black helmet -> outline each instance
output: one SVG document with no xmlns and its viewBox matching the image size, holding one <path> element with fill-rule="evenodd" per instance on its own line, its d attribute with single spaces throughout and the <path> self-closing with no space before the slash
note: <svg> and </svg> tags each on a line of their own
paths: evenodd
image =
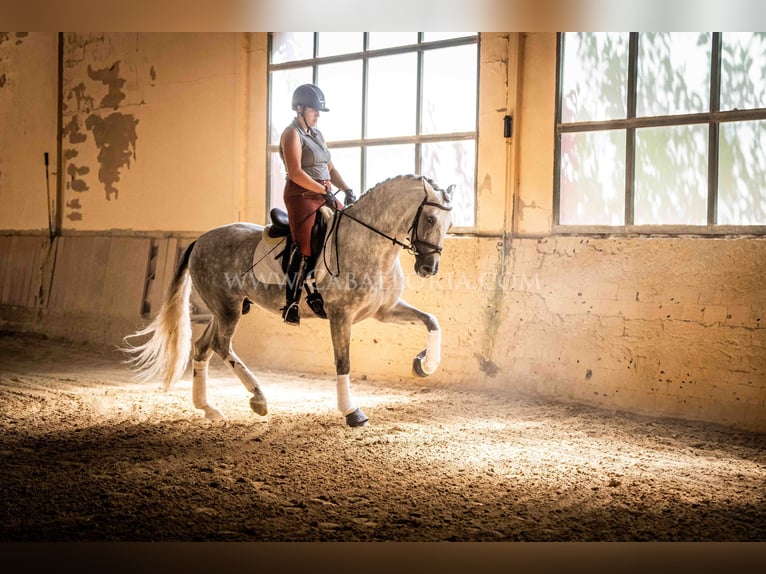
<svg viewBox="0 0 766 574">
<path fill-rule="evenodd" d="M 324 94 L 318 87 L 312 84 L 303 84 L 294 91 L 292 99 L 292 109 L 296 110 L 298 105 L 307 106 L 319 111 L 326 112 L 330 111 L 326 107 Z"/>
</svg>

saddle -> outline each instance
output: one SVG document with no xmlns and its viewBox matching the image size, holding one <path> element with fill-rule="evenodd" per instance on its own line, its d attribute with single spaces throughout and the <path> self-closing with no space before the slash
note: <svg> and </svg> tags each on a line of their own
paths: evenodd
<svg viewBox="0 0 766 574">
<path fill-rule="evenodd" d="M 317 261 L 323 247 L 327 230 L 327 221 L 321 209 L 317 214 L 311 233 L 311 239 L 310 243 L 312 255 L 307 262 L 307 269 L 305 275 L 304 287 L 306 292 L 306 302 L 315 314 L 322 318 L 327 318 L 324 308 L 323 298 L 317 289 L 314 272 Z M 284 273 L 288 273 L 288 267 L 293 251 L 299 248 L 293 241 L 290 232 L 287 212 L 280 208 L 273 208 L 270 212 L 270 218 L 272 223 L 267 232 L 269 237 L 274 239 L 285 238 L 285 248 L 274 257 L 280 261 L 281 268 Z"/>
<path fill-rule="evenodd" d="M 275 239 L 285 237 L 286 238 L 285 249 L 274 257 L 280 260 L 283 272 L 287 272 L 287 268 L 292 250 L 297 247 L 292 240 L 290 232 L 287 212 L 280 208 L 272 208 L 270 212 L 270 217 L 272 225 L 268 227 L 268 236 Z M 322 249 L 327 231 L 327 223 L 320 210 L 318 211 L 311 233 L 311 269 L 314 268 L 317 259 Z"/>
</svg>

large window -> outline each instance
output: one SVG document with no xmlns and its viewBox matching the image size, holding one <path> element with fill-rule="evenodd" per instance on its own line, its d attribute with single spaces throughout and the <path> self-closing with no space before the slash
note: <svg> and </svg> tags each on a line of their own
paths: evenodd
<svg viewBox="0 0 766 574">
<path fill-rule="evenodd" d="M 557 230 L 568 227 L 602 229 L 649 230 L 711 232 L 766 232 L 766 141 L 766 33 L 661 33 L 568 33 L 559 35 L 559 62 L 557 84 L 555 219 Z"/>
<path fill-rule="evenodd" d="M 478 35 L 474 33 L 425 33 L 407 32 L 385 33 L 270 33 L 269 83 L 270 87 L 269 123 L 269 206 L 283 206 L 282 195 L 285 173 L 278 149 L 280 134 L 296 115 L 290 107 L 294 88 L 304 83 L 314 83 L 322 89 L 330 112 L 320 114 L 318 126 L 330 148 L 334 165 L 352 188 L 361 192 L 390 177 L 408 173 L 424 174 L 445 187 L 455 183 L 453 222 L 456 227 L 472 227 L 475 223 L 475 182 L 478 103 Z"/>
</svg>

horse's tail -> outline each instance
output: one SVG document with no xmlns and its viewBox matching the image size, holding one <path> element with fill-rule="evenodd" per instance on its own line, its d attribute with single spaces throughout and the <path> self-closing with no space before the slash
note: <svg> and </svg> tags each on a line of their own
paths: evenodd
<svg viewBox="0 0 766 574">
<path fill-rule="evenodd" d="M 188 270 L 189 259 L 195 243 L 193 241 L 184 252 L 176 270 L 163 303 L 156 317 L 144 328 L 123 338 L 127 346 L 122 350 L 133 356 L 127 361 L 137 373 L 136 378 L 145 381 L 159 376 L 163 381 L 165 391 L 182 376 L 188 362 L 191 350 L 192 329 L 189 305 L 192 283 Z M 151 338 L 139 346 L 131 346 L 127 339 L 150 334 Z"/>
</svg>

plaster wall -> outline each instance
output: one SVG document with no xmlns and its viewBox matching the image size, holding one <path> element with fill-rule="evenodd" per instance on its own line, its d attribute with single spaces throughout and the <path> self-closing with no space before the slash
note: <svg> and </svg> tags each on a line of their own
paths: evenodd
<svg viewBox="0 0 766 574">
<path fill-rule="evenodd" d="M 57 162 L 57 130 L 56 126 L 58 93 L 57 86 L 58 36 L 54 33 L 20 33 L 0 32 L 0 229 L 49 230 L 49 205 L 55 201 Z M 45 153 L 48 153 L 48 180 L 46 180 Z"/>
<path fill-rule="evenodd" d="M 61 214 L 64 229 L 77 231 L 111 229 L 200 231 L 242 218 L 242 187 L 245 183 L 247 62 L 247 47 L 244 35 L 228 33 L 124 33 L 120 34 L 65 34 L 63 61 L 63 152 L 65 173 Z"/>
</svg>

